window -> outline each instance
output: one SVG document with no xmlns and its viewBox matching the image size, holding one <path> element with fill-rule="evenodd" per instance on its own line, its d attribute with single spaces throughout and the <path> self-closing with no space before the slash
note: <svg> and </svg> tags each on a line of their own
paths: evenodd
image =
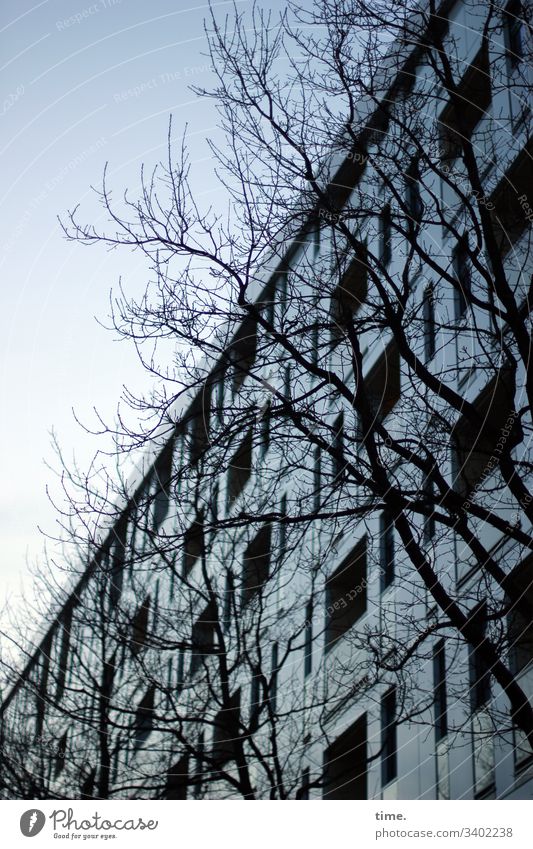
<svg viewBox="0 0 533 849">
<path fill-rule="evenodd" d="M 434 699 L 434 712 L 435 734 L 437 743 L 446 736 L 448 732 L 447 705 L 446 674 L 445 640 L 441 639 L 435 645 L 433 651 L 433 677 Z"/>
<path fill-rule="evenodd" d="M 168 771 L 164 794 L 164 798 L 168 800 L 187 800 L 187 791 L 189 780 L 189 759 L 188 755 L 183 755 Z"/>
<path fill-rule="evenodd" d="M 186 432 L 182 425 L 180 429 L 180 433 L 175 437 L 174 442 L 176 460 L 175 467 L 175 474 L 174 478 L 175 482 L 175 491 L 177 495 L 181 494 L 183 485 L 184 473 L 186 466 L 185 458 L 186 450 Z"/>
<path fill-rule="evenodd" d="M 437 800 L 450 800 L 451 796 L 450 785 L 449 746 L 445 737 L 436 745 L 436 796 Z"/>
<path fill-rule="evenodd" d="M 464 314 L 470 300 L 471 286 L 471 265 L 469 253 L 468 238 L 465 236 L 458 241 L 452 255 L 452 264 L 453 274 L 456 280 L 456 284 L 454 288 L 454 294 L 455 316 L 456 321 L 460 320 Z"/>
<path fill-rule="evenodd" d="M 266 286 L 257 302 L 257 305 L 261 310 L 263 317 L 267 324 L 267 330 L 269 331 L 275 326 L 276 287 L 276 277 L 274 276 Z"/>
<path fill-rule="evenodd" d="M 250 713 L 251 718 L 256 717 L 258 714 L 262 703 L 261 692 L 261 675 L 254 670 L 251 681 Z"/>
<path fill-rule="evenodd" d="M 452 161 L 461 155 L 463 143 L 470 140 L 475 129 L 490 107 L 492 97 L 491 93 L 490 72 L 487 49 L 483 47 L 479 52 L 474 61 L 467 70 L 457 88 L 456 97 L 450 101 L 441 114 L 439 122 L 441 141 L 441 158 L 443 162 Z"/>
<path fill-rule="evenodd" d="M 277 295 L 281 310 L 282 317 L 284 316 L 287 310 L 288 304 L 288 280 L 289 270 L 287 269 L 279 274 L 277 281 Z"/>
<path fill-rule="evenodd" d="M 490 202 L 494 207 L 491 213 L 493 225 L 501 253 L 505 256 L 517 243 L 526 229 L 531 226 L 532 219 L 531 212 L 533 208 L 533 170 L 531 163 L 533 152 L 533 141 L 530 140 L 515 159 L 507 172 L 502 178 L 491 195 Z"/>
<path fill-rule="evenodd" d="M 313 510 L 316 512 L 320 510 L 321 502 L 321 451 L 319 446 L 315 446 L 313 452 Z"/>
<path fill-rule="evenodd" d="M 112 695 L 116 670 L 117 658 L 117 653 L 115 649 L 110 659 L 105 661 L 103 665 L 102 686 L 102 694 L 108 702 Z"/>
<path fill-rule="evenodd" d="M 223 627 L 226 632 L 231 628 L 231 622 L 234 605 L 234 577 L 232 572 L 228 571 L 226 575 L 224 591 L 223 608 L 224 613 L 223 616 Z"/>
<path fill-rule="evenodd" d="M 118 602 L 121 596 L 124 574 L 124 569 L 126 554 L 127 538 L 128 514 L 124 513 L 119 519 L 111 534 L 113 539 L 112 558 L 110 577 L 110 602 L 114 607 Z"/>
<path fill-rule="evenodd" d="M 507 620 L 507 631 L 511 662 L 511 666 L 514 674 L 520 673 L 533 659 L 533 558 L 528 558 L 512 571 L 507 580 L 508 599 L 511 607 Z"/>
<path fill-rule="evenodd" d="M 319 358 L 320 319 L 317 305 L 315 301 L 310 308 L 312 309 L 311 324 L 309 330 L 310 349 L 309 356 L 311 364 L 315 366 L 318 364 Z"/>
<path fill-rule="evenodd" d="M 255 596 L 260 593 L 269 576 L 270 566 L 271 536 L 271 526 L 266 526 L 260 531 L 252 542 L 248 546 L 245 552 L 243 563 L 242 578 L 242 603 L 246 604 Z"/>
<path fill-rule="evenodd" d="M 305 610 L 304 637 L 304 676 L 305 678 L 309 676 L 312 670 L 313 635 L 313 603 L 311 599 L 306 605 Z"/>
<path fill-rule="evenodd" d="M 212 605 L 208 604 L 203 613 L 194 624 L 192 628 L 191 640 L 192 658 L 191 656 L 190 673 L 192 677 L 195 674 L 207 657 L 216 652 L 215 639 L 215 631 L 216 613 Z"/>
<path fill-rule="evenodd" d="M 279 523 L 279 555 L 280 563 L 284 558 L 286 553 L 287 541 L 287 524 L 283 520 L 287 515 L 287 495 L 284 493 L 280 500 L 280 509 L 281 520 Z"/>
<path fill-rule="evenodd" d="M 218 480 L 213 483 L 209 508 L 210 532 L 211 538 L 215 537 L 217 531 L 218 513 L 219 490 L 220 488 Z"/>
<path fill-rule="evenodd" d="M 197 515 L 194 521 L 184 535 L 184 545 L 183 552 L 182 573 L 185 578 L 190 573 L 196 562 L 200 558 L 204 555 L 205 538 L 204 537 L 204 515 L 200 511 Z"/>
<path fill-rule="evenodd" d="M 143 536 L 143 532 L 141 527 L 142 519 L 142 511 L 137 500 L 137 493 L 135 493 L 130 504 L 129 515 L 130 513 L 130 524 L 128 536 L 127 547 L 129 553 L 127 565 L 128 573 L 130 580 L 133 578 L 135 568 L 137 564 L 137 553 L 142 552 L 146 545 L 146 540 Z"/>
<path fill-rule="evenodd" d="M 257 340 L 256 327 L 247 321 L 239 331 L 236 338 L 233 342 L 229 351 L 229 357 L 233 367 L 232 380 L 232 393 L 236 394 L 239 390 L 254 364 L 256 355 Z"/>
<path fill-rule="evenodd" d="M 388 106 L 384 103 L 379 103 L 370 120 L 365 131 L 366 136 L 367 148 L 373 145 L 380 146 L 385 139 L 389 129 L 390 117 L 390 111 Z M 359 154 L 360 158 L 366 162 L 366 156 L 356 148 L 354 154 Z"/>
<path fill-rule="evenodd" d="M 481 710 L 472 717 L 472 736 L 475 798 L 485 798 L 494 793 L 494 770 L 495 766 L 494 733 L 493 721 L 486 710 Z"/>
<path fill-rule="evenodd" d="M 61 641 L 59 655 L 58 669 L 56 687 L 56 700 L 60 700 L 64 692 L 66 680 L 69 657 L 70 640 L 72 624 L 72 606 L 65 611 L 63 621 L 61 625 Z"/>
<path fill-rule="evenodd" d="M 37 692 L 36 703 L 36 734 L 40 735 L 43 727 L 45 711 L 45 707 L 47 702 L 47 694 L 52 642 L 52 634 L 48 634 L 41 646 L 36 685 Z"/>
<path fill-rule="evenodd" d="M 392 256 L 392 249 L 391 244 L 392 232 L 391 209 L 390 204 L 386 204 L 381 211 L 379 219 L 379 258 L 382 264 L 386 267 L 390 264 Z"/>
<path fill-rule="evenodd" d="M 341 478 L 346 467 L 346 464 L 344 456 L 344 414 L 342 411 L 336 419 L 333 425 L 333 446 L 334 451 L 332 460 L 333 464 L 333 476 L 336 481 Z"/>
<path fill-rule="evenodd" d="M 147 595 L 139 607 L 132 621 L 131 632 L 131 649 L 133 654 L 137 655 L 145 645 L 148 629 L 149 614 L 151 601 L 150 595 Z"/>
<path fill-rule="evenodd" d="M 296 798 L 300 800 L 309 800 L 310 778 L 310 767 L 306 767 L 302 770 L 301 783 L 300 788 L 298 789 Z"/>
<path fill-rule="evenodd" d="M 96 773 L 96 767 L 89 767 L 86 771 L 80 787 L 80 799 L 90 799 L 94 797 Z"/>
<path fill-rule="evenodd" d="M 183 654 L 183 648 L 176 648 L 174 652 L 168 657 L 166 662 L 167 672 L 167 677 L 165 691 L 167 698 L 167 709 L 172 710 L 175 704 L 175 698 L 179 696 L 183 686 L 183 675 L 184 671 Z"/>
<path fill-rule="evenodd" d="M 434 297 L 434 292 L 433 287 L 429 286 L 426 290 L 424 294 L 422 309 L 423 325 L 424 353 L 424 360 L 427 365 L 433 359 L 436 349 L 436 331 L 435 320 Z"/>
<path fill-rule="evenodd" d="M 419 161 L 417 156 L 411 162 L 405 174 L 406 188 L 406 205 L 409 218 L 409 223 L 419 224 L 421 220 L 423 212 L 423 207 L 420 189 L 420 180 Z"/>
<path fill-rule="evenodd" d="M 286 363 L 284 367 L 284 376 L 283 394 L 285 399 L 290 400 L 291 398 L 291 363 Z"/>
<path fill-rule="evenodd" d="M 209 443 L 210 414 L 211 410 L 211 387 L 204 387 L 204 389 L 194 402 L 191 408 L 190 415 L 190 463 L 197 463 L 205 453 Z"/>
<path fill-rule="evenodd" d="M 224 419 L 225 397 L 225 389 L 226 367 L 224 364 L 220 364 L 217 370 L 216 397 L 216 415 L 219 423 L 222 423 Z"/>
<path fill-rule="evenodd" d="M 228 507 L 235 502 L 242 492 L 251 475 L 252 457 L 253 429 L 250 428 L 241 442 L 238 448 L 230 462 L 228 471 L 227 494 Z"/>
<path fill-rule="evenodd" d="M 435 502 L 436 498 L 434 485 L 432 481 L 429 477 L 425 477 L 422 494 L 429 512 L 424 516 L 423 523 L 424 542 L 426 545 L 430 544 L 434 537 L 436 528 L 434 512 L 435 508 Z"/>
<path fill-rule="evenodd" d="M 64 769 L 66 760 L 66 753 L 68 737 L 68 731 L 65 731 L 59 740 L 57 746 L 54 770 L 54 777 L 57 779 Z"/>
<path fill-rule="evenodd" d="M 381 770 L 382 786 L 384 786 L 397 778 L 397 738 L 396 715 L 396 689 L 393 685 L 383 697 L 381 703 Z"/>
<path fill-rule="evenodd" d="M 326 582 L 326 636 L 325 652 L 329 651 L 335 644 L 354 624 L 366 611 L 367 562 L 366 553 L 366 538 L 362 539 Z"/>
<path fill-rule="evenodd" d="M 176 689 L 176 693 L 178 696 L 183 688 L 185 678 L 184 674 L 185 660 L 185 653 L 183 649 L 179 649 L 177 657 L 177 670 Z"/>
<path fill-rule="evenodd" d="M 240 704 L 241 694 L 239 689 L 231 696 L 227 705 L 219 711 L 215 717 L 214 722 L 212 753 L 212 759 L 221 767 L 229 761 L 233 759 L 235 755 L 235 743 L 239 735 L 240 713 Z"/>
<path fill-rule="evenodd" d="M 320 252 L 320 245 L 321 235 L 320 224 L 317 224 L 314 228 L 312 234 L 312 251 L 313 249 L 312 261 L 315 262 Z"/>
<path fill-rule="evenodd" d="M 366 300 L 368 289 L 368 267 L 366 257 L 366 246 L 360 244 L 359 249 L 359 255 L 350 260 L 344 271 L 343 267 L 345 254 L 341 251 L 338 260 L 340 267 L 337 271 L 341 278 L 332 295 L 331 310 L 334 325 L 345 324 L 354 316 Z"/>
<path fill-rule="evenodd" d="M 170 485 L 172 477 L 172 465 L 173 457 L 174 439 L 171 439 L 165 446 L 154 464 L 154 473 L 155 485 L 153 509 L 153 525 L 155 532 L 159 529 L 167 516 L 169 511 L 170 501 Z"/>
<path fill-rule="evenodd" d="M 390 586 L 394 582 L 395 566 L 395 553 L 394 524 L 392 518 L 389 513 L 385 512 L 380 516 L 380 584 L 382 592 Z"/>
<path fill-rule="evenodd" d="M 204 777 L 204 763 L 205 745 L 204 732 L 201 731 L 198 738 L 195 757 L 195 769 L 193 777 L 192 775 L 193 793 L 194 797 L 197 798 L 201 795 L 202 788 L 202 784 Z"/>
<path fill-rule="evenodd" d="M 510 0 L 504 10 L 503 16 L 504 28 L 504 34 L 507 60 L 508 64 L 511 69 L 517 66 L 524 57 L 523 35 L 524 15 L 524 8 L 521 0 Z"/>
<path fill-rule="evenodd" d="M 411 68 L 404 68 L 400 69 L 395 80 L 394 91 L 394 99 L 400 103 L 406 100 L 412 93 L 416 80 L 416 71 L 411 65 Z"/>
<path fill-rule="evenodd" d="M 486 635 L 487 607 L 485 600 L 477 605 L 470 615 L 471 624 L 477 631 L 477 636 L 481 646 L 469 648 L 469 674 L 471 711 L 474 712 L 485 706 L 490 699 L 490 670 L 482 651 L 483 641 Z"/>
<path fill-rule="evenodd" d="M 463 416 L 453 430 L 453 445 L 454 487 L 464 496 L 476 489 L 480 489 L 484 479 L 490 479 L 497 468 L 499 456 L 506 447 L 516 443 L 517 436 L 511 424 L 510 431 L 507 422 L 511 420 L 512 402 L 512 395 L 506 388 L 506 373 L 502 371 L 498 379 L 489 386 L 475 402 L 475 406 L 479 414 L 480 422 L 473 422 Z M 503 431 L 507 433 L 505 437 Z"/>
<path fill-rule="evenodd" d="M 365 387 L 369 404 L 376 420 L 383 421 L 396 405 L 400 397 L 400 365 L 398 349 L 395 345 L 391 344 L 365 379 Z"/>
<path fill-rule="evenodd" d="M 155 686 L 151 686 L 147 691 L 137 708 L 134 720 L 134 745 L 136 749 L 142 746 L 147 739 L 153 728 L 154 708 Z"/>
<path fill-rule="evenodd" d="M 327 748 L 324 757 L 324 786 L 323 795 L 324 799 L 339 800 L 359 800 L 367 798 L 367 730 L 366 715 L 363 715 Z"/>
<path fill-rule="evenodd" d="M 276 712 L 277 708 L 278 686 L 279 658 L 279 646 L 277 642 L 272 644 L 271 651 L 271 674 L 269 695 L 271 708 L 274 713 Z"/>
<path fill-rule="evenodd" d="M 267 453 L 270 442 L 271 418 L 271 404 L 269 400 L 267 400 L 259 411 L 258 416 L 260 428 L 259 445 L 260 443 L 260 453 L 262 457 Z"/>
</svg>

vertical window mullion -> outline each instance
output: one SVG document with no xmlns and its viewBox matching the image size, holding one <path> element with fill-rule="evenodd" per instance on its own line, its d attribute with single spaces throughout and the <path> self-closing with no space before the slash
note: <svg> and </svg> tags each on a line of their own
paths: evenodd
<svg viewBox="0 0 533 849">
<path fill-rule="evenodd" d="M 435 724 L 435 733 L 437 742 L 447 735 L 448 731 L 447 705 L 446 674 L 445 643 L 443 638 L 434 646 L 433 657 L 433 669 Z"/>
<path fill-rule="evenodd" d="M 428 363 L 434 358 L 436 348 L 435 327 L 434 292 L 431 286 L 425 292 L 423 304 L 423 320 L 424 342 L 424 354 L 425 362 Z"/>
<path fill-rule="evenodd" d="M 316 512 L 320 509 L 321 499 L 321 454 L 319 446 L 315 446 L 313 460 L 313 508 Z"/>
<path fill-rule="evenodd" d="M 312 654 L 313 632 L 313 604 L 311 600 L 306 605 L 305 614 L 304 637 L 304 677 L 308 677 L 312 670 Z"/>
<path fill-rule="evenodd" d="M 383 591 L 392 584 L 394 580 L 395 564 L 395 553 L 394 526 L 391 515 L 385 511 L 380 518 L 380 555 L 381 577 L 381 591 Z"/>
<path fill-rule="evenodd" d="M 392 687 L 383 697 L 381 703 L 381 717 L 382 751 L 381 762 L 382 784 L 384 786 L 394 780 L 397 776 L 397 739 L 396 716 L 396 688 Z"/>
<path fill-rule="evenodd" d="M 271 671 L 270 694 L 270 700 L 272 711 L 276 712 L 277 708 L 278 682 L 279 647 L 277 642 L 272 645 L 271 654 Z"/>
</svg>

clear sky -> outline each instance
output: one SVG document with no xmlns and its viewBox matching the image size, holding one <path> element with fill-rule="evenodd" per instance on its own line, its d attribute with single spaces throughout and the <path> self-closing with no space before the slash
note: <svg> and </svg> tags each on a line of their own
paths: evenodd
<svg viewBox="0 0 533 849">
<path fill-rule="evenodd" d="M 85 0 L 3 0 L 0 13 L 1 117 L 0 156 L 3 178 L 1 186 L 1 256 L 0 362 L 2 389 L 0 449 L 3 484 L 0 490 L 0 598 L 16 598 L 22 582 L 27 582 L 26 560 L 36 561 L 44 543 L 37 526 L 54 532 L 55 514 L 47 499 L 46 486 L 57 496 L 59 485 L 45 463 L 53 461 L 49 433 L 54 429 L 68 458 L 74 451 L 83 465 L 99 444 L 97 438 L 85 435 L 74 421 L 73 410 L 83 421 L 94 425 L 93 406 L 111 419 L 123 385 L 142 388 L 147 383 L 132 348 L 114 341 L 113 334 L 99 326 L 94 317 L 106 321 L 109 293 L 121 273 L 129 292 L 141 286 L 145 271 L 133 255 L 85 248 L 65 241 L 55 217 L 82 201 L 90 210 L 89 187 L 99 183 L 106 160 L 114 186 L 136 188 L 141 161 L 154 165 L 165 153 L 168 118 L 172 112 L 177 136 L 187 121 L 193 142 L 193 186 L 215 205 L 224 205 L 224 196 L 213 180 L 205 137 L 217 138 L 215 106 L 210 101 L 198 101 L 188 88 L 191 83 L 209 86 L 210 75 L 203 24 L 208 8 L 201 0 L 98 0 L 92 3 Z M 230 2 L 212 3 L 219 17 L 231 9 Z M 284 7 L 282 0 L 267 0 L 262 4 L 276 12 Z M 252 0 L 236 0 L 239 9 L 250 9 Z"/>
</svg>

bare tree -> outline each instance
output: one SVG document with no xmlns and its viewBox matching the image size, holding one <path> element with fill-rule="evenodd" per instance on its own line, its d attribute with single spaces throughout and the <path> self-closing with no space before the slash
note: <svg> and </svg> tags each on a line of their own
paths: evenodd
<svg viewBox="0 0 533 849">
<path fill-rule="evenodd" d="M 143 298 L 134 301 L 122 288 L 113 300 L 112 327 L 132 343 L 157 384 L 152 397 L 124 396 L 133 418 L 119 409 L 118 426 L 101 425 L 114 435 L 118 455 L 159 444 L 133 498 L 110 480 L 97 505 L 86 479 L 66 470 L 71 515 L 124 521 L 124 545 L 133 564 L 106 635 L 123 649 L 139 633 L 133 661 L 146 691 L 128 724 L 125 704 L 117 723 L 162 744 L 146 746 L 142 775 L 114 787 L 115 794 L 181 794 L 184 784 L 214 795 L 290 797 L 302 792 L 298 751 L 313 734 L 327 739 L 325 716 L 355 694 L 373 700 L 393 686 L 395 722 L 435 723 L 435 692 L 414 684 L 444 639 L 448 659 L 454 658 L 449 697 L 463 703 L 451 729 L 463 739 L 521 732 L 525 748 L 533 746 L 533 711 L 521 672 L 530 654 L 533 497 L 530 492 L 531 377 L 530 358 L 531 217 L 531 37 L 523 5 L 514 16 L 492 4 L 465 2 L 466 29 L 479 35 L 479 50 L 465 64 L 464 45 L 439 5 L 351 0 L 319 0 L 311 11 L 294 5 L 276 22 L 258 10 L 208 24 L 208 39 L 218 85 L 208 93 L 219 105 L 227 146 L 211 148 L 229 201 L 226 213 L 201 208 L 191 192 L 186 138 L 176 150 L 169 127 L 168 160 L 142 175 L 139 196 L 115 202 L 105 174 L 99 197 L 110 223 L 103 232 L 81 222 L 77 208 L 63 225 L 67 236 L 82 243 L 133 248 L 146 260 L 150 276 Z M 325 683 L 303 687 L 297 664 L 318 653 Z M 319 763 L 305 778 L 310 786 L 328 788 L 327 768 Z M 401 587 L 388 602 L 367 591 L 370 582 Z M 329 564 L 352 536 L 357 542 L 332 575 Z M 326 606 L 324 624 L 310 625 L 315 605 Z M 165 767 L 171 751 L 178 752 L 174 784 Z M 252 682 L 253 705 L 244 709 L 244 687 Z M 356 620 L 374 604 L 376 614 L 359 627 Z M 149 590 L 155 574 L 161 576 L 159 598 Z M 383 754 L 384 740 L 374 742 L 372 758 Z M 342 637 L 349 650 L 330 653 Z"/>
</svg>

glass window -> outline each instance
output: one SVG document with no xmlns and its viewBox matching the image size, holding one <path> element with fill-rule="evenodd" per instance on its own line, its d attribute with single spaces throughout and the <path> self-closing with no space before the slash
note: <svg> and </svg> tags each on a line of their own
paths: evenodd
<svg viewBox="0 0 533 849">
<path fill-rule="evenodd" d="M 395 551 L 394 524 L 392 518 L 389 513 L 383 512 L 380 518 L 380 565 L 381 569 L 380 573 L 381 579 L 380 584 L 382 592 L 393 583 L 395 571 Z"/>
<path fill-rule="evenodd" d="M 313 629 L 313 604 L 311 599 L 306 605 L 305 612 L 304 635 L 304 677 L 308 677 L 312 670 Z"/>
<path fill-rule="evenodd" d="M 439 741 L 448 734 L 446 675 L 445 642 L 443 638 L 434 646 L 433 655 L 433 675 L 434 697 L 434 714 L 436 740 Z"/>
<path fill-rule="evenodd" d="M 381 704 L 381 738 L 382 746 L 381 765 L 382 785 L 384 786 L 397 778 L 397 739 L 396 716 L 396 688 L 392 686 L 382 699 Z"/>
</svg>

